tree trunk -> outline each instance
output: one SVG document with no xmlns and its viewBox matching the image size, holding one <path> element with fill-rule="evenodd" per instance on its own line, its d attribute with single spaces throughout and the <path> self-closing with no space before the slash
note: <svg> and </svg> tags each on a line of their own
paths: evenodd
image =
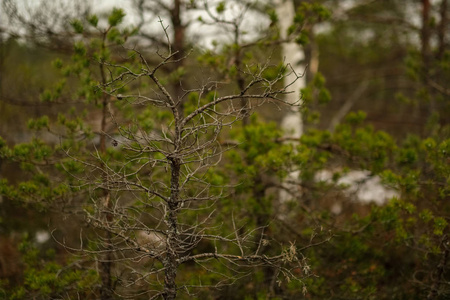
<svg viewBox="0 0 450 300">
<path fill-rule="evenodd" d="M 430 0 L 422 0 L 422 17 L 421 40 L 421 51 L 424 67 L 424 75 L 425 77 L 429 67 L 430 51 Z"/>
<path fill-rule="evenodd" d="M 184 66 L 184 60 L 180 58 L 182 58 L 184 54 L 185 46 L 185 26 L 182 22 L 181 15 L 181 10 L 182 0 L 175 0 L 172 9 L 170 10 L 172 26 L 173 26 L 174 34 L 172 40 L 172 46 L 174 52 L 178 52 L 174 57 L 177 61 L 173 64 L 174 71 Z M 181 84 L 177 82 L 173 84 L 174 96 L 180 115 L 183 115 L 184 109 L 184 104 L 182 100 L 183 90 Z"/>
<path fill-rule="evenodd" d="M 421 79 L 424 86 L 429 87 L 430 85 L 430 79 L 432 64 L 431 50 L 430 41 L 431 37 L 430 22 L 430 15 L 431 7 L 430 0 L 421 0 L 422 4 L 422 17 L 421 40 L 421 52 L 422 60 Z M 436 104 L 434 98 L 435 97 L 431 97 L 428 106 L 428 116 L 431 117 L 436 110 Z"/>
<path fill-rule="evenodd" d="M 287 38 L 287 32 L 294 19 L 295 13 L 295 6 L 293 0 L 276 0 L 276 12 L 279 19 L 280 38 L 285 41 Z M 297 74 L 302 74 L 305 68 L 301 63 L 305 56 L 302 48 L 294 42 L 286 42 L 282 44 L 282 58 L 284 58 L 286 62 L 290 64 Z M 303 131 L 303 124 L 300 112 L 297 106 L 288 112 L 282 121 L 282 126 L 286 131 L 290 131 L 293 137 L 300 137 Z M 305 79 L 304 77 L 299 79 L 289 87 L 294 92 L 286 95 L 286 101 L 289 103 L 297 103 L 300 99 L 300 90 L 306 86 Z M 296 75 L 292 73 L 283 80 L 285 80 L 284 84 L 286 85 L 295 80 Z"/>
<path fill-rule="evenodd" d="M 171 169 L 171 194 L 167 204 L 168 211 L 166 218 L 167 231 L 168 233 L 166 247 L 166 256 L 163 262 L 165 267 L 164 290 L 163 297 L 167 300 L 171 300 L 176 298 L 177 292 L 176 278 L 178 265 L 178 252 L 177 250 L 179 238 L 177 214 L 178 214 L 179 192 L 179 186 L 181 167 L 181 162 L 179 158 L 169 158 Z"/>
<path fill-rule="evenodd" d="M 107 252 L 101 257 L 101 275 L 102 285 L 100 290 L 101 300 L 109 300 L 113 299 L 113 293 L 112 266 L 113 262 L 112 249 L 112 237 L 110 232 L 106 230 L 104 239 L 103 246 Z M 106 134 L 107 120 L 109 113 L 109 105 L 108 94 L 103 93 L 102 98 L 102 114 L 100 130 L 100 152 L 103 156 L 106 152 Z M 110 196 L 110 191 L 106 189 L 103 189 L 102 202 L 100 206 L 102 209 L 102 219 L 106 228 L 109 228 L 109 224 L 111 223 L 113 218 L 110 212 L 112 208 Z M 104 86 L 107 82 L 104 65 L 100 63 L 100 71 L 102 79 L 102 83 Z M 104 185 L 107 185 L 108 177 L 104 175 L 102 179 Z M 103 42 L 102 47 L 105 48 L 106 36 L 106 31 L 103 37 Z M 104 168 L 102 164 L 101 168 Z"/>
<path fill-rule="evenodd" d="M 276 0 L 275 5 L 276 11 L 279 21 L 280 38 L 283 40 L 287 40 L 288 36 L 287 35 L 288 29 L 294 19 L 295 13 L 295 6 L 293 0 Z M 305 68 L 301 63 L 305 56 L 304 51 L 299 45 L 294 42 L 284 42 L 282 45 L 282 58 L 286 61 L 284 62 L 290 64 L 297 74 L 302 74 Z M 280 126 L 293 137 L 299 139 L 303 132 L 303 124 L 301 114 L 299 107 L 292 107 L 283 118 Z M 290 87 L 292 93 L 285 95 L 287 103 L 295 103 L 300 104 L 300 90 L 306 86 L 305 77 L 303 77 L 296 80 Z M 285 202 L 292 197 L 285 190 L 281 190 L 279 196 L 281 202 Z M 284 85 L 286 86 L 296 79 L 296 74 L 292 73 L 284 78 Z M 287 180 L 295 179 L 299 176 L 298 172 L 289 173 Z M 285 183 L 283 185 L 290 190 L 293 187 Z"/>
<path fill-rule="evenodd" d="M 446 43 L 445 38 L 446 30 L 448 23 L 447 11 L 448 9 L 448 1 L 446 0 L 442 0 L 440 8 L 440 22 L 438 28 L 438 53 L 437 55 L 438 59 L 441 59 L 445 51 Z"/>
</svg>

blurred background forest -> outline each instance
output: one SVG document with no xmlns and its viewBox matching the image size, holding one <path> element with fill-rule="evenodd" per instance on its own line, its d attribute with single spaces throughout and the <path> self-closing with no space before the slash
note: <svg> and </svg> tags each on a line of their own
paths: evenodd
<svg viewBox="0 0 450 300">
<path fill-rule="evenodd" d="M 185 116 L 215 97 L 214 93 L 191 92 L 199 82 L 212 81 L 209 91 L 225 94 L 245 90 L 253 66 L 267 61 L 275 67 L 263 73 L 270 80 L 287 71 L 281 67 L 290 60 L 283 51 L 283 43 L 295 43 L 304 54 L 303 60 L 305 85 L 301 92 L 302 135 L 298 138 L 280 125 L 288 109 L 275 103 L 256 105 L 250 116 L 245 103 L 236 101 L 243 116 L 229 127 L 225 126 L 216 141 L 229 151 L 201 177 L 220 199 L 206 205 L 215 207 L 211 227 L 236 231 L 235 217 L 241 230 L 265 227 L 264 240 L 273 242 L 263 250 L 269 255 L 293 245 L 302 267 L 289 269 L 298 280 L 281 280 L 283 272 L 257 266 L 234 277 L 219 267 L 220 273 L 229 276 L 226 285 L 212 269 L 187 264 L 178 270 L 177 280 L 185 282 L 176 297 L 202 299 L 450 299 L 450 187 L 450 10 L 448 0 L 300 0 L 290 1 L 296 12 L 284 39 L 276 7 L 285 1 L 101 1 L 33 1 L 3 0 L 0 19 L 0 299 L 149 299 L 154 295 L 170 299 L 156 287 L 149 288 L 141 281 L 135 287 L 127 279 L 140 272 L 120 267 L 119 257 L 102 259 L 104 240 L 95 245 L 93 232 L 99 236 L 113 223 L 120 227 L 124 219 L 106 220 L 104 228 L 96 227 L 87 219 L 97 210 L 96 190 L 87 184 L 73 187 L 86 170 L 69 164 L 68 157 L 76 161 L 101 156 L 105 161 L 127 159 L 119 156 L 129 137 L 121 131 L 133 122 L 150 131 L 160 127 L 170 132 L 176 117 L 170 118 L 162 106 L 145 107 L 138 97 L 128 95 L 151 93 L 158 88 L 140 81 L 112 80 L 121 73 L 114 68 L 119 65 L 140 72 L 128 59 L 135 48 L 152 68 L 160 63 L 160 53 L 169 46 L 158 17 L 165 23 L 175 63 L 161 66 L 161 82 L 175 98 L 187 98 L 181 109 Z M 194 254 L 214 250 L 214 242 L 203 241 L 188 249 Z M 139 206 L 140 221 L 150 227 L 164 226 L 145 217 L 145 207 Z M 82 240 L 93 253 L 75 251 Z M 187 212 L 183 217 L 186 223 L 199 221 Z M 117 198 L 127 199 L 125 206 L 132 206 L 125 193 Z M 112 260 L 105 278 L 104 263 Z M 161 166 L 160 181 L 168 180 Z M 186 191 L 182 197 L 191 197 L 194 192 Z M 130 238 L 139 243 L 138 233 Z M 203 137 L 214 138 L 209 130 Z"/>
</svg>

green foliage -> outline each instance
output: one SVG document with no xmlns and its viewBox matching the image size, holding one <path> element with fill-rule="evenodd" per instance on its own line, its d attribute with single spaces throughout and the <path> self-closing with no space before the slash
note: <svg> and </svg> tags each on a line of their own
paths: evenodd
<svg viewBox="0 0 450 300">
<path fill-rule="evenodd" d="M 313 24 L 321 22 L 326 20 L 331 17 L 331 12 L 324 6 L 318 3 L 301 2 L 301 3 L 297 8 L 296 13 L 294 17 L 293 23 L 288 29 L 288 35 L 295 34 L 296 36 L 295 41 L 303 46 L 309 42 L 309 34 L 304 28 Z"/>
<path fill-rule="evenodd" d="M 63 66 L 63 61 L 59 58 L 56 59 L 52 62 L 53 66 L 54 67 L 58 69 L 61 69 Z"/>
<path fill-rule="evenodd" d="M 90 297 L 94 296 L 95 286 L 98 282 L 99 278 L 95 272 L 91 271 L 86 272 L 73 268 L 68 268 L 55 262 L 55 254 L 52 249 L 44 253 L 34 246 L 28 238 L 25 238 L 19 246 L 19 249 L 23 256 L 22 257 L 24 265 L 24 285 L 12 291 L 9 295 L 9 299 L 46 299 L 64 296 L 72 297 L 76 295 L 86 297 Z"/>
<path fill-rule="evenodd" d="M 77 42 L 76 44 L 75 42 L 74 49 L 75 54 L 74 56 L 75 58 L 82 57 L 85 55 L 87 50 L 83 42 Z"/>
<path fill-rule="evenodd" d="M 125 18 L 125 11 L 124 13 L 123 9 L 117 8 L 113 8 L 113 9 L 109 17 L 108 18 L 108 22 L 111 27 L 116 26 L 122 23 L 124 16 Z"/>
<path fill-rule="evenodd" d="M 326 81 L 322 74 L 319 71 L 314 77 L 312 81 L 306 87 L 301 90 L 301 98 L 303 102 L 302 111 L 303 118 L 304 118 L 306 123 L 314 124 L 318 122 L 320 115 L 319 111 L 313 108 L 318 105 L 322 105 L 326 104 L 331 100 L 331 96 L 330 92 L 326 87 Z"/>
<path fill-rule="evenodd" d="M 114 27 L 112 29 L 108 31 L 107 38 L 110 41 L 120 45 L 124 43 L 125 41 L 122 36 L 122 35 L 118 29 Z"/>
<path fill-rule="evenodd" d="M 277 15 L 275 10 L 273 9 L 269 9 L 268 12 L 269 18 L 271 22 L 271 24 L 273 24 L 277 23 L 279 19 Z"/>
<path fill-rule="evenodd" d="M 80 34 L 83 33 L 84 30 L 83 25 L 81 21 L 77 19 L 76 19 L 70 22 L 70 24 L 74 30 L 75 32 Z"/>
<path fill-rule="evenodd" d="M 216 12 L 220 14 L 224 13 L 224 12 L 226 8 L 226 6 L 225 1 L 221 1 L 221 3 L 220 1 L 216 7 Z"/>
<path fill-rule="evenodd" d="M 92 26 L 97 27 L 98 23 L 99 20 L 97 15 L 94 14 L 94 15 L 89 16 L 87 20 L 88 20 L 88 21 Z"/>
</svg>

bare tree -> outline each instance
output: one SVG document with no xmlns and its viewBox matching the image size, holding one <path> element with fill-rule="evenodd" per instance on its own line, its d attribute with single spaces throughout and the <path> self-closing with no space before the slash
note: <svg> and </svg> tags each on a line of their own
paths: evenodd
<svg viewBox="0 0 450 300">
<path fill-rule="evenodd" d="M 283 85 L 285 70 L 281 71 L 275 79 L 266 79 L 263 72 L 275 66 L 265 63 L 245 67 L 240 73 L 248 78 L 248 84 L 236 94 L 226 94 L 225 85 L 220 82 L 196 78 L 199 83 L 197 88 L 184 91 L 180 98 L 169 92 L 158 72 L 168 64 L 177 64 L 181 57 L 172 48 L 166 27 L 162 25 L 167 38 L 168 47 L 165 53 L 157 52 L 161 62 L 152 68 L 140 52 L 134 50 L 139 59 L 139 65 L 134 67 L 106 62 L 100 62 L 110 76 L 99 86 L 104 93 L 131 106 L 148 107 L 165 114 L 165 121 L 151 129 L 145 128 L 135 121 L 121 124 L 111 108 L 111 119 L 117 127 L 118 136 L 109 136 L 126 160 L 105 159 L 101 151 L 95 152 L 96 163 L 79 159 L 67 148 L 67 155 L 86 167 L 85 177 L 77 177 L 79 184 L 90 188 L 94 210 L 86 210 L 88 223 L 101 232 L 107 232 L 107 236 L 99 235 L 96 249 L 64 247 L 69 249 L 98 255 L 103 263 L 114 261 L 114 275 L 121 286 L 114 289 L 119 295 L 132 297 L 129 287 L 136 293 L 147 294 L 154 298 L 174 299 L 180 290 L 190 292 L 192 288 L 205 286 L 200 280 L 195 284 L 178 283 L 176 279 L 179 268 L 184 265 L 193 268 L 192 263 L 220 277 L 212 286 L 216 287 L 234 282 L 256 267 L 272 267 L 279 280 L 301 280 L 292 269 L 301 270 L 302 276 L 307 276 L 308 265 L 294 244 L 282 246 L 278 255 L 271 256 L 263 251 L 270 242 L 264 232 L 267 225 L 248 229 L 231 215 L 228 224 L 218 224 L 213 220 L 220 211 L 220 202 L 230 194 L 231 186 L 213 184 L 209 177 L 219 163 L 228 146 L 221 146 L 218 140 L 223 127 L 231 126 L 244 115 L 241 111 L 249 108 L 238 103 L 243 99 L 257 106 L 270 101 L 285 103 L 280 97 L 289 92 L 289 88 L 299 77 L 294 78 L 288 85 Z M 137 91 L 118 95 L 118 91 L 135 81 L 147 81 L 150 87 L 151 95 Z M 186 111 L 178 109 L 186 99 L 190 99 L 192 106 Z M 97 195 L 97 191 L 108 191 L 104 193 Z"/>
</svg>

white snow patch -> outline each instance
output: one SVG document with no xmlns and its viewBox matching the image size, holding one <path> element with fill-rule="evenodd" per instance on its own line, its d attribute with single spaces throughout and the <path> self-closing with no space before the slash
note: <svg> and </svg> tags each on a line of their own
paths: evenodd
<svg viewBox="0 0 450 300">
<path fill-rule="evenodd" d="M 362 203 L 375 203 L 378 205 L 383 205 L 390 199 L 398 195 L 397 191 L 382 184 L 380 176 L 372 175 L 368 170 L 352 170 L 347 173 L 338 179 L 337 184 L 346 186 L 344 192 L 349 196 L 354 196 L 356 200 Z M 321 170 L 316 175 L 315 179 L 317 181 L 332 182 L 333 172 L 329 170 Z"/>
<path fill-rule="evenodd" d="M 40 230 L 35 233 L 35 239 L 38 244 L 42 244 L 46 242 L 50 239 L 50 233 L 48 231 L 44 230 Z"/>
</svg>

